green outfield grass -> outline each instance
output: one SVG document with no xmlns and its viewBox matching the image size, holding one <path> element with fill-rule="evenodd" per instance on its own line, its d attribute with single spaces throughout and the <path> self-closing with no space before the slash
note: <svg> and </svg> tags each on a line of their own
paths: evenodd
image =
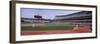
<svg viewBox="0 0 100 44">
<path fill-rule="evenodd" d="M 21 29 L 22 31 L 27 30 L 68 30 L 73 28 L 75 26 L 71 25 L 52 25 L 48 26 L 39 26 L 35 27 L 29 26 L 24 26 L 26 27 L 22 26 Z"/>
</svg>

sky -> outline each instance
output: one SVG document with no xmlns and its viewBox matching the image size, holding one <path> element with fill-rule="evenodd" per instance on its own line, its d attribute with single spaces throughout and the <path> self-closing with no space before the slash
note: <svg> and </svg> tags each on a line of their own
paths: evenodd
<svg viewBox="0 0 100 44">
<path fill-rule="evenodd" d="M 21 8 L 21 17 L 28 18 L 34 18 L 34 15 L 39 15 L 43 17 L 43 19 L 54 19 L 56 15 L 57 16 L 62 15 L 66 15 L 78 12 L 81 12 L 78 10 L 68 10 L 56 9 L 47 9 L 35 8 Z"/>
</svg>

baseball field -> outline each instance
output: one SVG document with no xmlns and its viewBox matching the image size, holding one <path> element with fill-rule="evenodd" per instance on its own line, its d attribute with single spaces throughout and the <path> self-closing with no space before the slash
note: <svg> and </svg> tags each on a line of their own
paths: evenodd
<svg viewBox="0 0 100 44">
<path fill-rule="evenodd" d="M 91 27 L 87 25 L 81 26 L 78 27 L 78 29 L 75 25 L 69 24 L 62 24 L 58 25 L 54 24 L 41 24 L 40 26 L 40 24 L 32 26 L 34 25 L 31 23 L 25 23 L 21 25 L 21 35 L 32 35 L 45 34 L 56 34 L 69 33 L 83 33 L 92 32 L 90 28 L 91 28 Z"/>
<path fill-rule="evenodd" d="M 27 26 L 22 26 L 21 29 L 23 31 L 27 30 L 25 31 L 32 30 L 68 30 L 73 28 L 75 26 L 67 24 L 59 25 L 52 25 L 40 26 L 33 26 L 35 27 L 31 26 L 31 25 L 30 23 L 30 27 L 28 23 Z"/>
</svg>

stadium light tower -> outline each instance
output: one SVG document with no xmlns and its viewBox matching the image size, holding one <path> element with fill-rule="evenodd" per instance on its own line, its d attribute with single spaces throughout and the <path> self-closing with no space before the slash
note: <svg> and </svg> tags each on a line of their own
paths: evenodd
<svg viewBox="0 0 100 44">
<path fill-rule="evenodd" d="M 40 16 L 41 9 L 36 9 L 36 12 L 35 13 L 33 22 L 36 23 L 42 23 L 42 19 L 43 19 L 41 15 Z"/>
<path fill-rule="evenodd" d="M 34 18 L 37 19 L 42 19 L 42 15 L 41 17 L 39 13 L 41 10 L 42 9 L 37 9 L 36 15 L 34 15 Z"/>
<path fill-rule="evenodd" d="M 42 16 L 38 15 L 34 15 L 34 18 L 37 19 L 42 19 Z"/>
</svg>

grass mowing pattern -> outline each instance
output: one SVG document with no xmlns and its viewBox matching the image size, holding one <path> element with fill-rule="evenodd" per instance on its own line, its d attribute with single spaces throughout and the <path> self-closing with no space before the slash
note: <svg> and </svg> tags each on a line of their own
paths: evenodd
<svg viewBox="0 0 100 44">
<path fill-rule="evenodd" d="M 71 29 L 75 26 L 69 25 L 58 25 L 60 26 L 56 25 L 51 25 L 53 26 L 39 26 L 35 27 L 29 26 L 25 27 L 27 26 L 24 27 L 23 25 L 21 28 L 22 31 L 27 30 L 66 30 Z"/>
</svg>

